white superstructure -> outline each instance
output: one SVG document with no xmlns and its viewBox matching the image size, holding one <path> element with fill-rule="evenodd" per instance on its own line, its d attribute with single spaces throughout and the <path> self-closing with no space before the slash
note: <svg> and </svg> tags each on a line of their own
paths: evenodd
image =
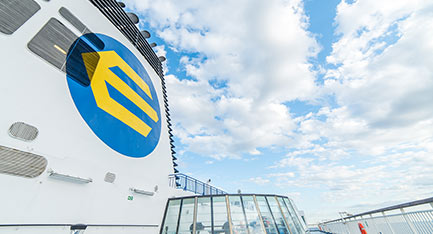
<svg viewBox="0 0 433 234">
<path fill-rule="evenodd" d="M 0 21 L 1 75 L 0 86 L 0 233 L 66 233 L 71 233 L 70 225 L 87 224 L 86 233 L 157 233 L 168 197 L 176 191 L 168 186 L 168 175 L 173 173 L 172 161 L 162 83 L 162 78 L 137 49 L 90 0 L 57 0 L 53 1 L 33 0 L 1 0 Z M 78 109 L 68 82 L 75 82 L 67 76 L 67 66 L 65 58 L 74 44 L 68 43 L 62 36 L 71 37 L 70 32 L 77 37 L 90 32 L 107 36 L 117 41 L 129 50 L 140 62 L 149 76 L 153 89 L 157 96 L 160 113 L 154 124 L 160 123 L 159 140 L 150 154 L 128 156 L 119 152 L 96 134 L 89 122 Z M 118 128 L 105 133 L 104 137 L 123 139 Z M 110 85 L 110 95 L 122 85 L 137 86 L 136 83 L 116 81 L 120 86 Z M 101 108 L 127 127 L 132 125 L 125 119 Z M 46 28 L 45 36 L 38 33 L 50 22 L 53 28 Z M 130 100 L 133 94 L 130 89 L 127 94 L 118 91 Z M 132 115 L 142 118 L 147 112 L 137 114 L 131 110 Z M 128 67 L 117 64 L 129 76 Z M 34 160 L 38 168 L 32 168 L 30 160 Z M 101 128 L 111 128 L 107 121 Z M 123 102 L 111 96 L 116 104 Z M 131 127 L 127 134 L 138 130 Z M 107 9 L 113 1 L 100 1 L 107 2 Z M 115 51 L 124 61 L 121 52 Z M 70 31 L 65 33 L 63 26 Z"/>
</svg>

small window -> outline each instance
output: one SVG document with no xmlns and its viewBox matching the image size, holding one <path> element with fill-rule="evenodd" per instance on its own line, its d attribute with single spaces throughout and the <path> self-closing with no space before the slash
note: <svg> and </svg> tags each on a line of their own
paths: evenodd
<svg viewBox="0 0 433 234">
<path fill-rule="evenodd" d="M 43 27 L 32 39 L 28 44 L 28 48 L 33 52 L 38 55 L 45 60 L 65 72 L 65 65 L 66 57 L 70 47 L 78 37 L 70 30 L 59 21 L 55 18 L 51 18 Z"/>
<path fill-rule="evenodd" d="M 38 11 L 42 8 L 33 0 L 2 0 L 0 3 L 0 32 L 11 35 L 13 33 L 20 27 Z"/>
</svg>

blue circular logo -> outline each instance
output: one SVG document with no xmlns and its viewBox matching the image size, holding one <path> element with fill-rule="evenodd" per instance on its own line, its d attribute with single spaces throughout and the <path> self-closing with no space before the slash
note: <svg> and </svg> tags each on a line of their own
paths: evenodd
<svg viewBox="0 0 433 234">
<path fill-rule="evenodd" d="M 68 52 L 66 66 L 67 81 L 72 98 L 81 116 L 96 135 L 107 145 L 114 150 L 126 156 L 138 158 L 147 156 L 154 150 L 159 141 L 161 129 L 161 119 L 160 108 L 156 91 L 149 76 L 141 63 L 132 52 L 118 41 L 106 35 L 89 33 L 78 38 Z"/>
</svg>

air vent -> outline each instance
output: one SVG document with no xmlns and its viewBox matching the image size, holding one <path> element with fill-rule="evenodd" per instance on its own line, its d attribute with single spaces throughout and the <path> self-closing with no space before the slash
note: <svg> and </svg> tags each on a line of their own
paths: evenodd
<svg viewBox="0 0 433 234">
<path fill-rule="evenodd" d="M 38 11 L 42 8 L 33 0 L 2 0 L 0 3 L 0 32 L 7 34 L 12 34 L 28 20 Z"/>
<path fill-rule="evenodd" d="M 29 178 L 33 178 L 38 176 L 44 172 L 47 165 L 47 161 L 44 157 L 30 153 L 10 148 L 4 146 L 0 146 L 0 173 L 18 176 Z"/>
<path fill-rule="evenodd" d="M 12 124 L 9 129 L 9 134 L 13 137 L 21 140 L 28 141 L 32 141 L 38 136 L 38 132 L 39 132 L 37 128 L 28 124 L 21 122 L 17 122 L 13 124 Z"/>
<path fill-rule="evenodd" d="M 115 181 L 116 177 L 117 176 L 113 173 L 107 172 L 104 179 L 105 182 L 112 183 Z"/>
</svg>

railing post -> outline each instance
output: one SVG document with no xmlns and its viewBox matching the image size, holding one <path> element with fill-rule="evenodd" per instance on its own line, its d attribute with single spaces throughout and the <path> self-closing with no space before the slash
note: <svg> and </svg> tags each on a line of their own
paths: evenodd
<svg viewBox="0 0 433 234">
<path fill-rule="evenodd" d="M 346 226 L 347 222 L 345 219 L 342 219 L 342 223 L 345 228 L 346 229 L 348 234 L 350 234 L 350 230 L 348 226 L 347 224 Z"/>
<path fill-rule="evenodd" d="M 346 226 L 347 222 L 346 220 L 343 220 L 343 225 L 347 231 L 348 234 L 350 234 L 350 230 L 348 226 L 347 224 Z"/>
<path fill-rule="evenodd" d="M 418 233 L 416 229 L 413 224 L 407 216 L 404 210 L 404 208 L 400 208 L 401 213 L 405 220 L 408 225 L 413 233 L 415 234 L 419 234 Z"/>
<path fill-rule="evenodd" d="M 384 219 L 388 226 L 392 234 L 396 234 L 395 233 L 390 223 L 389 222 L 387 217 L 383 211 L 381 212 L 384 218 Z"/>
<path fill-rule="evenodd" d="M 196 233 L 196 229 L 197 213 L 197 207 L 198 199 L 196 196 L 194 199 L 194 206 L 193 221 L 193 229 L 192 233 L 196 234 L 194 233 Z"/>
<path fill-rule="evenodd" d="M 374 225 L 375 233 L 379 233 L 379 231 L 376 224 L 375 219 L 372 215 L 373 214 L 368 215 L 370 216 L 371 220 L 372 221 Z"/>
</svg>

